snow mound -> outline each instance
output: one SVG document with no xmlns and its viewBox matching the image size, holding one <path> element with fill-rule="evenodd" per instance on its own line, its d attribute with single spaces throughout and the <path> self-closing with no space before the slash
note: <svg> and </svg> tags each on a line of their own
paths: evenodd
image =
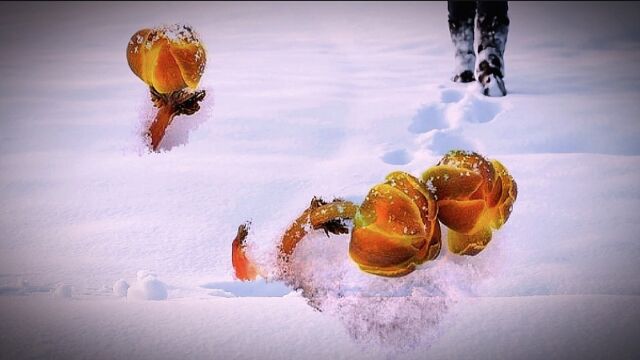
<svg viewBox="0 0 640 360">
<path fill-rule="evenodd" d="M 138 300 L 166 300 L 168 297 L 167 285 L 158 279 L 155 273 L 146 270 L 142 270 L 137 273 L 137 282 L 127 289 L 127 299 Z"/>
<path fill-rule="evenodd" d="M 113 292 L 116 296 L 121 297 L 127 297 L 127 293 L 130 286 L 127 282 L 127 281 L 123 279 L 120 279 L 114 283 L 113 288 Z"/>
<path fill-rule="evenodd" d="M 303 297 L 301 291 L 295 290 L 294 290 L 289 293 L 283 296 L 283 298 L 301 298 Z"/>
<path fill-rule="evenodd" d="M 68 299 L 72 298 L 72 292 L 73 294 L 72 286 L 68 284 L 60 284 L 56 286 L 56 287 L 53 291 L 53 296 L 56 298 L 61 298 Z"/>
<path fill-rule="evenodd" d="M 415 134 L 425 133 L 437 129 L 445 129 L 450 127 L 448 120 L 445 116 L 444 109 L 446 108 L 441 104 L 430 104 L 419 109 L 412 119 L 408 129 L 409 132 Z M 453 102 L 453 98 L 448 97 L 449 102 Z"/>
<path fill-rule="evenodd" d="M 450 309 L 463 298 L 476 294 L 478 286 L 491 279 L 500 268 L 502 256 L 496 245 L 474 258 L 455 256 L 444 250 L 437 260 L 425 263 L 412 273 L 402 278 L 386 278 L 367 274 L 359 270 L 348 258 L 349 235 L 332 236 L 331 241 L 327 241 L 326 235 L 319 230 L 309 234 L 298 246 L 292 259 L 291 284 L 296 290 L 288 298 L 300 293 L 312 307 L 339 319 L 353 340 L 365 347 L 379 345 L 383 350 L 408 351 L 419 346 L 428 348 L 441 336 L 444 319 L 451 318 Z"/>
</svg>

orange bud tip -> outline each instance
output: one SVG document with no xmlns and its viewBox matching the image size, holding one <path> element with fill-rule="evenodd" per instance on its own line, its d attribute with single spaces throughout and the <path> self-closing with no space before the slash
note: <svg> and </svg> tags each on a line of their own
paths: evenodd
<svg viewBox="0 0 640 360">
<path fill-rule="evenodd" d="M 239 226 L 236 236 L 232 243 L 232 262 L 235 278 L 241 281 L 252 281 L 256 279 L 258 274 L 258 269 L 254 262 L 249 259 L 246 253 L 246 243 L 245 243 L 250 223 L 246 223 Z"/>
</svg>

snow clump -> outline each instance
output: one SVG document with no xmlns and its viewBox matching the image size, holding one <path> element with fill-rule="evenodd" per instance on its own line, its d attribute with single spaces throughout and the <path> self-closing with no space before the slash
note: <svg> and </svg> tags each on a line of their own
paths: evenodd
<svg viewBox="0 0 640 360">
<path fill-rule="evenodd" d="M 56 287 L 53 291 L 52 295 L 56 298 L 61 298 L 68 299 L 72 298 L 72 286 L 68 284 L 60 284 L 56 286 Z"/>
<path fill-rule="evenodd" d="M 143 270 L 137 272 L 137 282 L 128 288 L 127 295 L 127 299 L 140 300 L 166 300 L 168 296 L 167 285 L 163 282 L 159 280 L 154 272 Z"/>
<path fill-rule="evenodd" d="M 123 279 L 118 279 L 114 284 L 112 288 L 115 295 L 119 297 L 126 297 L 127 295 L 128 290 L 130 286 L 127 282 L 127 281 Z"/>
</svg>

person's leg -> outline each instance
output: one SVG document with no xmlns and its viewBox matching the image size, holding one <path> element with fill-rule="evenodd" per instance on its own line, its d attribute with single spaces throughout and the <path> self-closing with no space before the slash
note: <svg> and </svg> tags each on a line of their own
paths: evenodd
<svg viewBox="0 0 640 360">
<path fill-rule="evenodd" d="M 478 47 L 478 66 L 476 71 L 478 78 L 482 85 L 484 94 L 490 96 L 502 96 L 506 95 L 506 89 L 504 85 L 504 55 L 509 26 L 508 9 L 507 1 L 491 2 L 478 1 L 478 15 L 477 24 L 480 34 L 480 39 Z"/>
<path fill-rule="evenodd" d="M 467 83 L 475 80 L 473 72 L 475 64 L 476 58 L 474 50 L 474 29 L 473 24 L 476 12 L 476 5 L 475 1 L 448 1 L 448 21 L 451 38 L 455 48 L 455 65 L 453 81 Z"/>
</svg>

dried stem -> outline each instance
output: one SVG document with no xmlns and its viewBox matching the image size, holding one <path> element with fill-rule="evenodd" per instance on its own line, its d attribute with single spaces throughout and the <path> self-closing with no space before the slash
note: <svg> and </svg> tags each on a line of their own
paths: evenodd
<svg viewBox="0 0 640 360">
<path fill-rule="evenodd" d="M 307 234 L 312 229 L 316 230 L 323 229 L 327 235 L 331 234 L 343 234 L 348 233 L 348 229 L 342 220 L 352 219 L 359 207 L 351 202 L 335 198 L 331 203 L 327 203 L 321 199 L 314 197 L 310 205 L 293 223 L 286 231 L 279 246 L 278 265 L 278 277 L 287 277 L 289 261 L 297 245 Z M 238 233 L 232 244 L 232 262 L 237 278 L 244 281 L 254 280 L 259 272 L 257 266 L 247 257 L 245 242 L 248 228 L 248 224 L 239 226 Z"/>
<path fill-rule="evenodd" d="M 150 126 L 147 133 L 151 141 L 150 146 L 153 151 L 157 150 L 166 132 L 166 130 L 173 120 L 176 115 L 192 115 L 200 109 L 199 102 L 203 100 L 206 94 L 204 90 L 194 91 L 194 92 L 184 89 L 167 94 L 160 93 L 152 87 L 150 87 L 151 98 L 155 106 L 159 109 L 154 120 Z"/>
<path fill-rule="evenodd" d="M 351 202 L 339 199 L 334 199 L 331 203 L 327 203 L 320 198 L 313 197 L 309 207 L 292 223 L 283 236 L 279 249 L 278 267 L 279 267 L 280 276 L 285 277 L 289 270 L 289 266 L 290 258 L 298 244 L 308 233 L 311 230 L 323 229 L 329 237 L 329 233 L 338 234 L 343 234 L 348 233 L 348 229 L 342 220 L 353 219 L 359 207 Z"/>
</svg>

